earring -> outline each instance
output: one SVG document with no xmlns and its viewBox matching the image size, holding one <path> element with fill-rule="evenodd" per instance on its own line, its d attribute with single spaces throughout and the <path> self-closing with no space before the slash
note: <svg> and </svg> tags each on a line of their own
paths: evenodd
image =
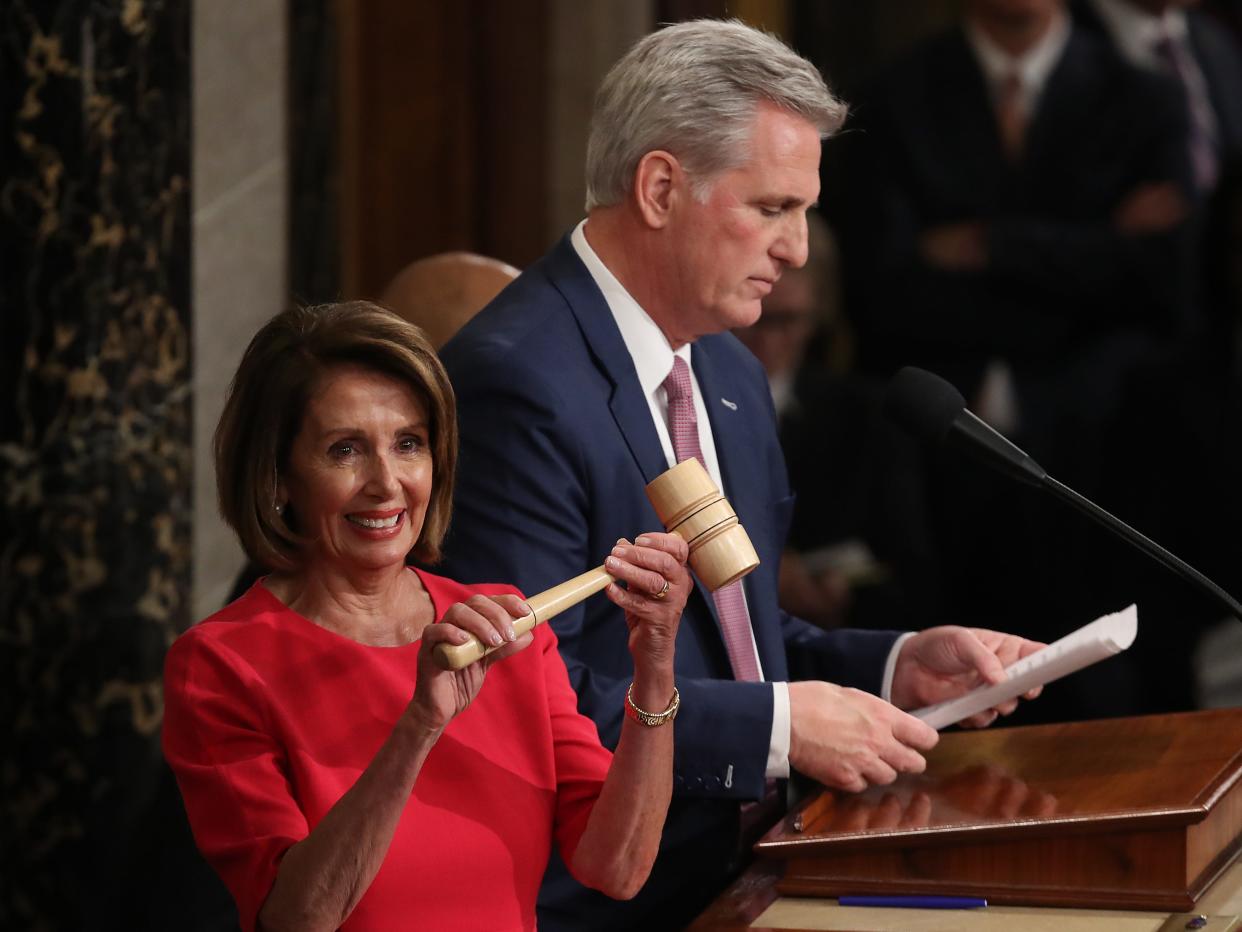
<svg viewBox="0 0 1242 932">
<path fill-rule="evenodd" d="M 273 509 L 278 516 L 282 515 L 285 505 L 276 500 L 279 493 L 279 482 L 278 471 L 274 465 L 272 471 L 273 476 L 272 495 Z"/>
</svg>

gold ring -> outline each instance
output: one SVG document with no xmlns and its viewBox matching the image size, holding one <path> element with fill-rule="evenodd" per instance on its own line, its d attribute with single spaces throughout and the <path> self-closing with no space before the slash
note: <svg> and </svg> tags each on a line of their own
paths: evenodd
<svg viewBox="0 0 1242 932">
<path fill-rule="evenodd" d="M 670 582 L 665 578 L 663 587 L 660 591 L 652 595 L 652 598 L 659 600 L 663 600 L 670 590 Z"/>
</svg>

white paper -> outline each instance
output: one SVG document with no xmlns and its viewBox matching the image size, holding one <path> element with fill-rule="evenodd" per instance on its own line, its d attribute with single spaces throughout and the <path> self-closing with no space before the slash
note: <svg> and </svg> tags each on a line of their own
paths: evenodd
<svg viewBox="0 0 1242 932">
<path fill-rule="evenodd" d="M 1018 696 L 1035 687 L 1051 682 L 1127 649 L 1137 636 L 1137 610 L 1134 604 L 1124 610 L 1104 616 L 1005 668 L 1009 678 L 998 684 L 980 687 L 957 698 L 922 708 L 911 713 L 936 729 L 941 729 Z"/>
</svg>

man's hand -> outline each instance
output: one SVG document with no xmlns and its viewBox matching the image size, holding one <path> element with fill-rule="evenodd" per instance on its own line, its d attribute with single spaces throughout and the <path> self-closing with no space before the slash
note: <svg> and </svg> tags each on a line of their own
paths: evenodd
<svg viewBox="0 0 1242 932">
<path fill-rule="evenodd" d="M 1114 212 L 1114 225 L 1119 232 L 1129 235 L 1139 235 L 1163 232 L 1180 224 L 1186 217 L 1188 210 L 1186 201 L 1177 185 L 1172 182 L 1150 182 L 1137 186 L 1125 196 Z"/>
<path fill-rule="evenodd" d="M 930 750 L 938 742 L 938 733 L 928 725 L 869 693 L 823 682 L 812 681 L 789 683 L 791 724 L 790 764 L 798 771 L 828 786 L 859 793 L 870 785 L 890 784 L 900 772 L 921 773 L 927 765 L 920 751 Z"/>
<path fill-rule="evenodd" d="M 933 266 L 950 271 L 980 271 L 987 266 L 988 259 L 984 225 L 977 222 L 966 222 L 935 227 L 924 230 L 919 239 L 919 248 L 924 261 Z"/>
<path fill-rule="evenodd" d="M 985 629 L 969 629 L 957 626 L 942 626 L 928 629 L 909 638 L 902 646 L 895 668 L 891 692 L 892 702 L 900 708 L 914 709 L 953 698 L 981 685 L 999 683 L 1006 679 L 1004 668 L 1046 645 L 1016 636 Z M 973 727 L 984 727 L 1001 715 L 1008 715 L 1017 707 L 1018 699 L 1012 699 L 960 723 Z M 1023 698 L 1034 699 L 1042 689 L 1038 687 L 1025 694 Z"/>
</svg>

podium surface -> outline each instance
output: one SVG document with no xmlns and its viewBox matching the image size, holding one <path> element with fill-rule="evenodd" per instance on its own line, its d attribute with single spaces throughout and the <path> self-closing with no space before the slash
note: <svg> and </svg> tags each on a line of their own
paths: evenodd
<svg viewBox="0 0 1242 932">
<path fill-rule="evenodd" d="M 772 897 L 833 897 L 845 894 L 935 894 L 986 897 L 990 903 L 1166 912 L 1189 910 L 1237 854 L 1242 822 L 1242 709 L 1213 711 L 947 734 L 928 758 L 928 771 L 858 795 L 821 790 L 783 818 L 755 847 L 761 862 L 749 873 L 756 888 L 768 884 Z"/>
</svg>

